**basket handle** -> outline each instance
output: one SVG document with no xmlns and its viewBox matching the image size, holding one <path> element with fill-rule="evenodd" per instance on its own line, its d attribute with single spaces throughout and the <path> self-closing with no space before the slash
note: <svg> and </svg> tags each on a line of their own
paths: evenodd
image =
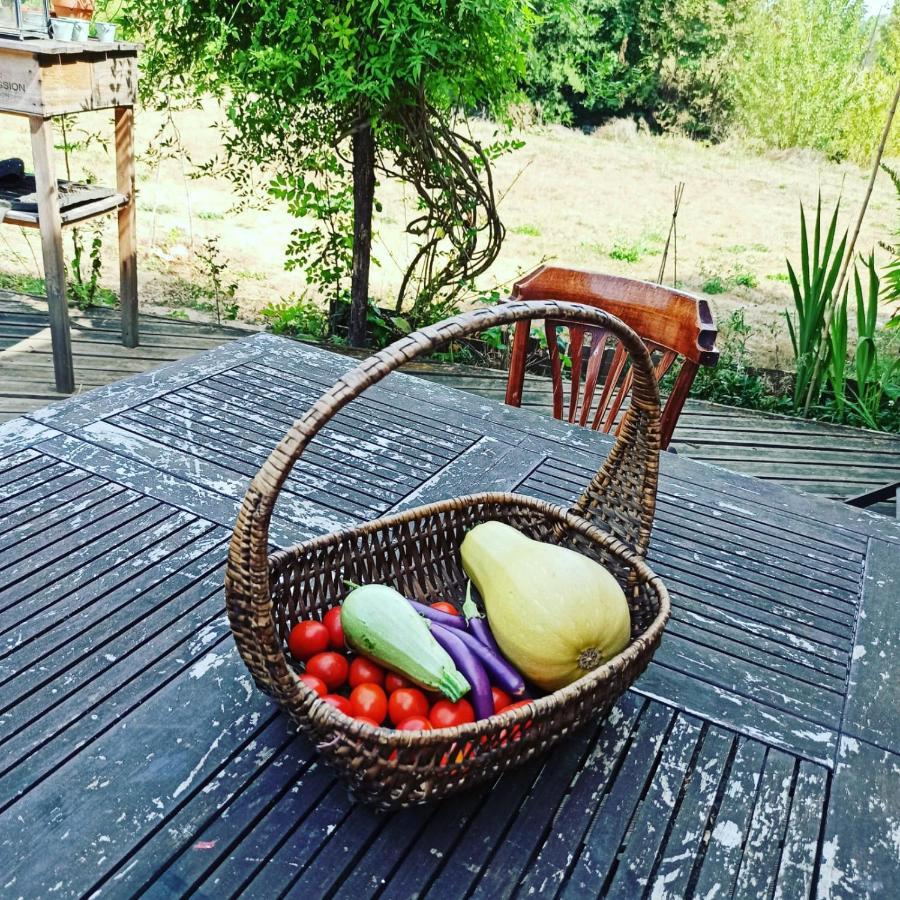
<svg viewBox="0 0 900 900">
<path fill-rule="evenodd" d="M 466 312 L 407 335 L 367 359 L 340 377 L 289 430 L 256 474 L 245 495 L 232 536 L 225 579 L 227 604 L 233 630 L 254 634 L 255 651 L 244 644 L 241 652 L 259 684 L 290 679 L 282 656 L 279 662 L 271 658 L 269 648 L 280 646 L 271 612 L 268 557 L 270 520 L 281 486 L 311 440 L 340 410 L 368 388 L 410 360 L 455 340 L 476 334 L 488 328 L 528 319 L 550 319 L 603 328 L 616 336 L 630 356 L 633 372 L 632 400 L 607 458 L 571 510 L 624 542 L 642 556 L 646 554 L 655 505 L 660 434 L 659 425 L 660 405 L 658 387 L 648 349 L 635 332 L 620 320 L 602 310 L 582 305 L 551 300 L 517 301 Z"/>
</svg>

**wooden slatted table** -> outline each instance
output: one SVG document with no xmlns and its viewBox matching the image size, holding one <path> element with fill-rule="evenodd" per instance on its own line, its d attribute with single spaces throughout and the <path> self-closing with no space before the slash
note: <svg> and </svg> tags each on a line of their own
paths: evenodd
<svg viewBox="0 0 900 900">
<path fill-rule="evenodd" d="M 117 212 L 120 268 L 120 296 L 122 311 L 122 343 L 129 348 L 138 346 L 138 322 L 133 115 L 137 89 L 137 44 L 118 42 L 65 42 L 51 39 L 23 40 L 0 37 L 0 114 L 22 115 L 29 118 L 38 212 L 11 209 L 0 215 L 0 223 L 40 228 L 45 279 L 50 314 L 56 387 L 60 392 L 71 393 L 75 388 L 66 293 L 66 271 L 61 228 L 113 211 Z M 115 125 L 116 189 L 104 197 L 62 210 L 53 157 L 53 116 L 113 108 Z"/>
<path fill-rule="evenodd" d="M 651 667 L 605 721 L 567 738 L 551 753 L 481 789 L 437 805 L 385 816 L 358 805 L 251 681 L 230 638 L 222 597 L 223 555 L 245 484 L 290 423 L 352 362 L 269 335 L 258 335 L 9 422 L 0 433 L 0 896 L 129 896 L 368 897 L 900 897 L 900 681 L 896 678 L 900 600 L 900 530 L 894 522 L 665 453 L 651 557 L 674 598 L 672 622 Z M 478 489 L 514 489 L 563 502 L 576 495 L 610 443 L 606 437 L 403 375 L 393 375 L 343 411 L 313 443 L 288 481 L 273 519 L 272 539 L 281 545 L 407 506 Z"/>
</svg>

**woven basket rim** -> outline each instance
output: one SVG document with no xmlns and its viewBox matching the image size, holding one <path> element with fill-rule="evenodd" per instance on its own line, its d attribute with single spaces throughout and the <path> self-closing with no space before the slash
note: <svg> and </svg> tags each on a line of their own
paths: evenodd
<svg viewBox="0 0 900 900">
<path fill-rule="evenodd" d="M 400 731 L 380 726 L 374 727 L 351 718 L 323 700 L 303 682 L 291 666 L 287 666 L 300 693 L 310 695 L 311 707 L 321 714 L 323 728 L 373 740 L 381 746 L 397 749 L 406 749 L 456 741 L 464 742 L 498 730 L 510 729 L 540 714 L 562 706 L 595 683 L 612 677 L 621 668 L 627 669 L 639 662 L 647 645 L 659 639 L 670 616 L 670 598 L 664 583 L 640 555 L 590 521 L 558 505 L 525 495 L 509 492 L 483 492 L 448 499 L 402 511 L 321 536 L 269 554 L 270 561 L 289 557 L 307 549 L 312 550 L 349 539 L 359 534 L 404 524 L 415 519 L 453 509 L 462 503 L 468 505 L 512 503 L 536 510 L 563 523 L 631 565 L 645 583 L 655 591 L 659 601 L 658 613 L 644 631 L 617 655 L 570 684 L 542 697 L 531 699 L 529 705 L 463 725 L 424 731 Z M 280 652 L 287 658 L 281 645 Z"/>
</svg>

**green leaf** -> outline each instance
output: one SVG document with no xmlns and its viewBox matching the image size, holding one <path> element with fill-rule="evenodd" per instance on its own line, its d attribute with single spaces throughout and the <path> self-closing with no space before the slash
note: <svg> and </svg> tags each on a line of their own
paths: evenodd
<svg viewBox="0 0 900 900">
<path fill-rule="evenodd" d="M 399 331 L 404 334 L 408 334 L 412 331 L 412 327 L 408 320 L 401 316 L 391 316 L 390 320 Z"/>
</svg>

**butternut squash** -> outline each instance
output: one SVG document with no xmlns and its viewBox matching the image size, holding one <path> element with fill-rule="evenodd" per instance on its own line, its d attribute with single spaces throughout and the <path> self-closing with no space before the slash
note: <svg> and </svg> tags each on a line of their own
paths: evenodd
<svg viewBox="0 0 900 900">
<path fill-rule="evenodd" d="M 492 520 L 472 528 L 461 544 L 462 566 L 481 594 L 491 629 L 504 655 L 533 683 L 547 690 L 555 690 L 575 681 L 612 658 L 628 645 L 631 631 L 630 615 L 624 592 L 610 572 L 598 562 L 569 549 L 532 540 L 511 526 Z"/>
</svg>

